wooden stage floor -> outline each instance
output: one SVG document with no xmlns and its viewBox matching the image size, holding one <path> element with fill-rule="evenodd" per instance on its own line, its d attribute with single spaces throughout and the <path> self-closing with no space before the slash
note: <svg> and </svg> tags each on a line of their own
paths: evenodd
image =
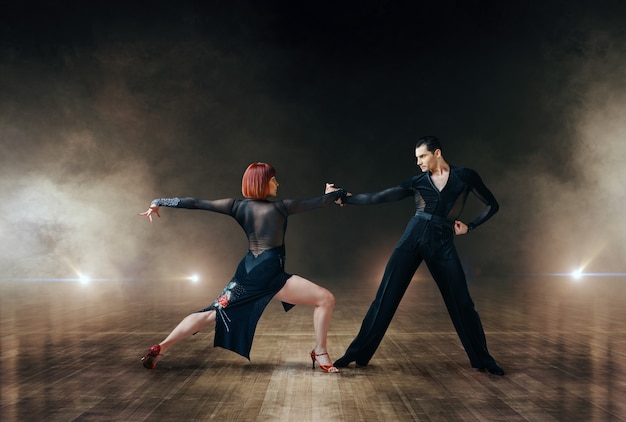
<svg viewBox="0 0 626 422">
<path fill-rule="evenodd" d="M 368 368 L 346 368 L 340 375 L 312 371 L 307 353 L 313 346 L 311 308 L 297 307 L 285 315 L 277 301 L 270 304 L 259 325 L 250 362 L 235 354 L 212 346 L 212 331 L 200 333 L 169 350 L 155 370 L 145 370 L 138 361 L 148 346 L 162 339 L 184 315 L 211 302 L 223 285 L 177 281 L 124 281 L 94 282 L 84 286 L 74 282 L 1 281 L 1 396 L 0 419 L 4 421 L 190 421 L 195 420 L 252 421 L 626 421 L 626 278 L 587 278 L 578 283 L 559 277 L 477 278 L 470 281 L 470 289 L 484 325 L 490 350 L 507 373 L 503 378 L 471 370 L 434 283 L 424 274 L 414 279 L 379 350 Z M 315 279 L 335 293 L 337 301 L 329 338 L 329 352 L 336 359 L 357 332 L 378 281 Z"/>
</svg>

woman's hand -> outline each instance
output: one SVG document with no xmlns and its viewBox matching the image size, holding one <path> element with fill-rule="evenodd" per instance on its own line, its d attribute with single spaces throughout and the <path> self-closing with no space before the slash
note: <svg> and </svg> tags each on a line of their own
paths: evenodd
<svg viewBox="0 0 626 422">
<path fill-rule="evenodd" d="M 152 214 L 156 214 L 160 219 L 159 208 L 159 207 L 155 205 L 150 205 L 150 206 L 147 211 L 138 214 L 136 215 L 147 217 L 152 224 L 153 220 Z"/>
<path fill-rule="evenodd" d="M 333 183 L 326 183 L 325 188 L 325 194 L 331 193 L 336 191 L 340 189 L 336 187 L 335 186 Z"/>
<path fill-rule="evenodd" d="M 338 188 L 333 184 L 335 183 L 326 183 L 325 190 L 325 194 L 331 193 L 337 191 L 341 189 L 339 188 Z M 340 198 L 335 201 L 335 203 L 341 206 L 345 206 Z M 347 196 L 351 196 L 351 193 L 348 193 Z"/>
</svg>

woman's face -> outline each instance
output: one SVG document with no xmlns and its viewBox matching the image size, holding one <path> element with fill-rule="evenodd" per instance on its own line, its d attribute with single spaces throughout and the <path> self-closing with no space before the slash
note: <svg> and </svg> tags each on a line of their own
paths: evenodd
<svg viewBox="0 0 626 422">
<path fill-rule="evenodd" d="M 279 184 L 279 183 L 275 176 L 269 180 L 269 191 L 268 196 L 275 197 L 277 196 L 277 191 Z"/>
</svg>

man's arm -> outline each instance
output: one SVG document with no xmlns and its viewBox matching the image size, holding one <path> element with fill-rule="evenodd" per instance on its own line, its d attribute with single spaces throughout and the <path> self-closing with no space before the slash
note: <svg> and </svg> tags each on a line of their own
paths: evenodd
<svg viewBox="0 0 626 422">
<path fill-rule="evenodd" d="M 478 174 L 478 173 L 473 170 L 467 169 L 468 181 L 471 191 L 479 200 L 485 204 L 485 206 L 482 210 L 467 226 L 469 231 L 484 223 L 492 217 L 499 209 L 499 205 L 493 194 L 486 186 Z"/>
</svg>

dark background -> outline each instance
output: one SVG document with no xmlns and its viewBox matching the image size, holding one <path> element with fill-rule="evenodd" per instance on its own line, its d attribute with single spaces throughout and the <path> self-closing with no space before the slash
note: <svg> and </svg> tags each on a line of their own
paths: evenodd
<svg viewBox="0 0 626 422">
<path fill-rule="evenodd" d="M 501 210 L 490 222 L 456 241 L 469 275 L 495 275 L 568 272 L 582 265 L 589 272 L 623 272 L 625 226 L 623 222 L 626 89 L 626 3 L 622 1 L 364 1 L 337 2 L 257 1 L 88 2 L 1 2 L 0 20 L 0 258 L 1 278 L 74 278 L 78 273 L 108 279 L 183 278 L 193 272 L 225 282 L 246 249 L 245 238 L 232 218 L 195 211 L 165 209 L 154 225 L 136 216 L 156 197 L 191 196 L 215 199 L 240 195 L 240 176 L 250 162 L 265 161 L 277 167 L 280 198 L 314 197 L 329 180 L 354 192 L 375 191 L 401 182 L 415 173 L 414 142 L 421 135 L 437 135 L 442 141 L 447 162 L 476 169 L 501 203 Z M 311 277 L 329 275 L 377 279 L 414 208 L 410 200 L 370 207 L 334 207 L 292 217 L 287 237 L 288 271 Z M 479 204 L 469 202 L 465 222 L 471 221 Z"/>
</svg>

